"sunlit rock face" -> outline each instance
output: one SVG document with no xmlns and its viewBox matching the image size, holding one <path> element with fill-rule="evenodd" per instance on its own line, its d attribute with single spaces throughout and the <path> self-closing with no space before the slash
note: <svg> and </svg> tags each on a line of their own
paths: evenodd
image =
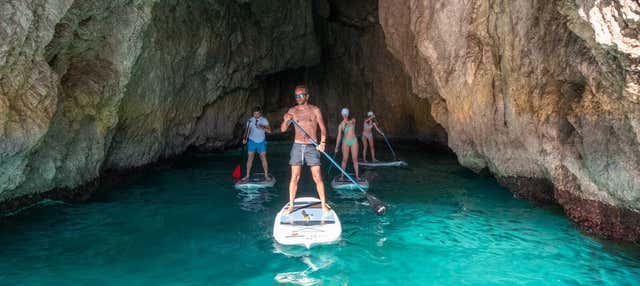
<svg viewBox="0 0 640 286">
<path fill-rule="evenodd" d="M 317 63 L 321 53 L 314 36 L 311 2 L 305 1 L 206 1 L 30 1 L 11 0 L 0 4 L 0 173 L 0 200 L 61 188 L 74 188 L 95 178 L 104 170 L 139 166 L 180 153 L 194 143 L 220 149 L 233 140 L 237 120 L 244 112 L 247 91 L 256 76 Z"/>
<path fill-rule="evenodd" d="M 568 216 L 588 230 L 616 239 L 640 240 L 640 94 L 640 56 L 639 33 L 640 8 L 637 1 L 450 1 L 380 0 L 379 15 L 385 34 L 387 47 L 402 63 L 412 79 L 414 94 L 430 100 L 432 116 L 447 130 L 448 143 L 462 164 L 475 170 L 488 169 L 518 195 L 540 201 L 557 201 L 563 206 Z"/>
</svg>

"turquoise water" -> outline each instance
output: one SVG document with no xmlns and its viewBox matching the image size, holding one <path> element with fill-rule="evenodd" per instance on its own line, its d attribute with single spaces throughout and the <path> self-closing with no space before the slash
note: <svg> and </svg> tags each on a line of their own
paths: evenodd
<svg viewBox="0 0 640 286">
<path fill-rule="evenodd" d="M 311 285 L 636 285 L 640 279 L 640 247 L 597 240 L 581 233 L 556 209 L 537 208 L 525 201 L 516 199 L 492 179 L 476 175 L 459 166 L 452 155 L 419 151 L 416 147 L 402 146 L 400 156 L 409 162 L 411 169 L 383 169 L 367 172 L 374 193 L 391 206 L 385 217 L 375 217 L 359 195 L 330 191 L 328 197 L 343 222 L 343 240 L 338 244 L 314 247 L 309 252 L 299 248 L 283 248 L 276 245 L 271 237 L 273 218 L 287 199 L 286 182 L 288 178 L 288 144 L 278 143 L 269 145 L 273 173 L 279 181 L 274 189 L 264 192 L 239 192 L 233 189 L 230 174 L 240 155 L 239 150 L 209 155 L 189 155 L 170 166 L 158 167 L 133 176 L 124 183 L 104 190 L 88 203 L 72 205 L 54 203 L 37 206 L 0 221 L 0 285 L 270 285 L 280 283 Z M 310 177 L 307 171 L 302 178 L 300 195 L 315 195 Z"/>
</svg>

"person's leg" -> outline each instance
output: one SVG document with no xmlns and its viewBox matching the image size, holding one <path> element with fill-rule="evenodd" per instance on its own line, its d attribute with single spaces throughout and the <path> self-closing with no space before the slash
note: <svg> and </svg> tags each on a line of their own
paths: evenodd
<svg viewBox="0 0 640 286">
<path fill-rule="evenodd" d="M 268 164 L 266 154 L 266 152 L 263 152 L 259 154 L 260 160 L 261 158 L 262 166 L 264 171 L 264 175 L 266 180 L 269 180 Z"/>
<path fill-rule="evenodd" d="M 313 179 L 315 183 L 319 198 L 321 201 L 324 214 L 329 212 L 326 202 L 324 185 L 321 174 L 321 169 L 320 165 L 316 165 L 318 166 L 312 166 L 310 167 Z"/>
<path fill-rule="evenodd" d="M 295 198 L 298 186 L 298 182 L 300 177 L 300 172 L 302 164 L 302 159 L 301 146 L 298 144 L 294 144 L 290 152 L 290 159 L 289 163 L 291 166 L 291 177 L 289 185 L 289 205 L 287 213 L 288 214 L 293 211 L 294 203 Z"/>
<path fill-rule="evenodd" d="M 362 135 L 363 149 L 363 162 L 367 162 L 367 150 L 368 140 L 366 136 Z"/>
<path fill-rule="evenodd" d="M 368 139 L 369 143 L 371 152 L 371 158 L 373 162 L 377 161 L 375 154 L 375 148 L 374 143 L 373 136 L 369 138 Z"/>
<path fill-rule="evenodd" d="M 262 165 L 264 173 L 265 180 L 269 180 L 268 169 L 268 164 L 266 156 L 266 140 L 259 143 L 257 145 L 257 153 L 258 153 L 261 160 Z"/>
<path fill-rule="evenodd" d="M 250 176 L 251 169 L 252 167 L 252 163 L 254 159 L 255 153 L 256 152 L 248 152 L 248 155 L 246 165 L 246 176 L 242 179 L 248 179 Z"/>
<path fill-rule="evenodd" d="M 358 155 L 358 146 L 359 148 L 357 141 L 351 146 L 351 157 L 355 173 L 356 179 L 360 181 L 359 174 Z"/>
<path fill-rule="evenodd" d="M 298 182 L 300 177 L 301 167 L 300 165 L 292 165 L 291 168 L 291 177 L 289 187 L 289 206 L 287 214 L 291 213 L 293 211 L 294 205 L 294 201 L 295 199 L 298 186 Z"/>
<path fill-rule="evenodd" d="M 342 160 L 341 165 L 342 169 L 346 171 L 347 162 L 348 162 L 349 151 L 349 147 L 347 144 L 343 143 L 341 147 L 342 147 Z M 344 176 L 341 172 L 341 180 L 344 179 Z"/>
</svg>

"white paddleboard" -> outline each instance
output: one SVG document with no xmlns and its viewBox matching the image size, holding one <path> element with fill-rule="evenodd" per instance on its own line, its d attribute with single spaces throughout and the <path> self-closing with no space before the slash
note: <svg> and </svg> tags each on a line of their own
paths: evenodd
<svg viewBox="0 0 640 286">
<path fill-rule="evenodd" d="M 277 214 L 274 222 L 273 235 L 274 239 L 279 243 L 283 245 L 302 245 L 308 248 L 314 245 L 332 243 L 340 240 L 341 230 L 341 222 L 332 208 L 327 215 L 323 215 L 321 204 L 319 199 L 310 197 L 301 197 L 294 200 L 294 211 L 287 216 L 288 202 Z"/>
<path fill-rule="evenodd" d="M 245 180 L 241 180 L 235 183 L 234 187 L 241 190 L 246 189 L 257 189 L 273 187 L 276 183 L 276 179 L 269 173 L 269 180 L 265 180 L 264 173 L 253 173 L 249 178 Z"/>
<path fill-rule="evenodd" d="M 341 179 L 339 174 L 338 176 L 334 177 L 331 183 L 332 188 L 339 190 L 357 190 L 357 186 L 346 177 L 346 176 Z M 359 186 L 365 190 L 369 188 L 369 183 L 367 179 L 365 179 L 361 178 L 358 182 L 357 180 Z M 355 179 L 355 175 L 353 174 L 349 174 L 351 177 Z"/>
<path fill-rule="evenodd" d="M 366 162 L 360 161 L 358 162 L 359 166 L 370 167 L 403 167 L 409 165 L 404 161 L 386 161 L 370 162 Z"/>
</svg>

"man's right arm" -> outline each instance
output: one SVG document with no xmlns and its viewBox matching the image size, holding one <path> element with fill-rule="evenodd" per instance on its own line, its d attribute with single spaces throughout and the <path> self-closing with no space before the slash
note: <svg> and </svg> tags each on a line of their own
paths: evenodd
<svg viewBox="0 0 640 286">
<path fill-rule="evenodd" d="M 287 131 L 291 122 L 291 120 L 293 117 L 291 113 L 292 110 L 290 109 L 284 114 L 283 119 L 283 121 L 280 129 L 283 133 Z"/>
</svg>

